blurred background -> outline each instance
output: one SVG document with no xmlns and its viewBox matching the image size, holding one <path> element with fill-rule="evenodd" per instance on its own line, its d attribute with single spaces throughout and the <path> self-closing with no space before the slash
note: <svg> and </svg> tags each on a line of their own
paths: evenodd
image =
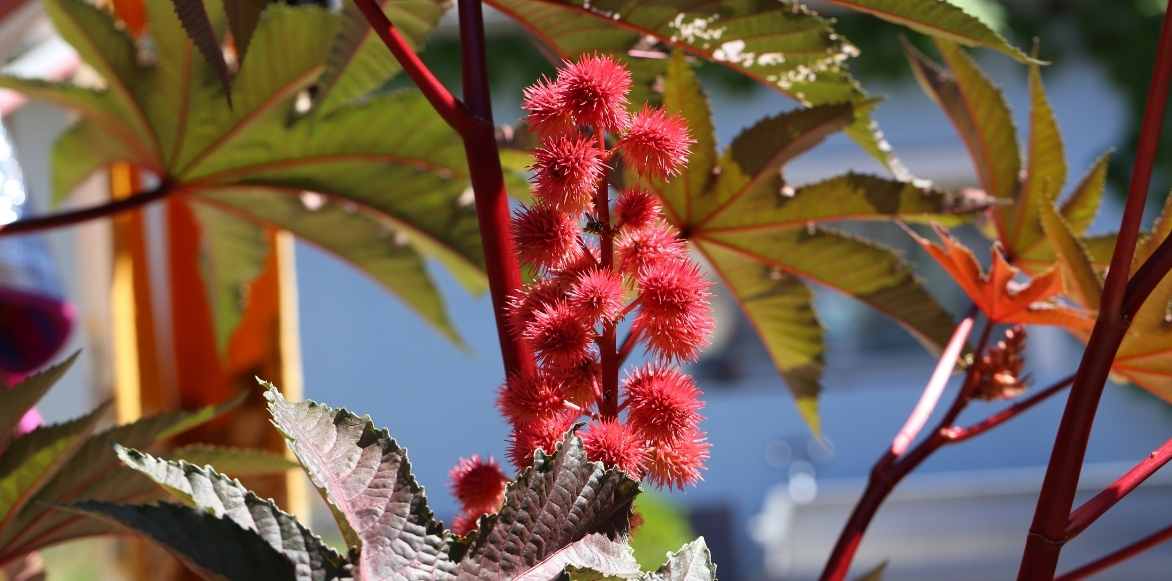
<svg viewBox="0 0 1172 581">
<path fill-rule="evenodd" d="M 705 392 L 712 455 L 704 483 L 683 493 L 656 493 L 647 505 L 652 554 L 677 544 L 691 532 L 706 536 L 723 579 L 815 579 L 871 468 L 921 392 L 934 360 L 897 326 L 862 305 L 828 291 L 818 296 L 830 347 L 822 404 L 824 439 L 815 439 L 797 415 L 792 400 L 754 334 L 726 296 L 715 299 L 720 324 L 715 344 L 693 370 Z M 368 413 L 406 446 L 435 511 L 448 519 L 458 510 L 446 487 L 448 470 L 461 455 L 491 455 L 503 461 L 508 429 L 492 405 L 502 376 L 488 296 L 471 297 L 437 269 L 453 320 L 469 346 L 461 352 L 359 272 L 307 245 L 297 244 L 296 257 L 304 396 Z M 1005 579 L 1013 576 L 1064 398 L 1055 398 L 990 435 L 940 452 L 899 487 L 875 520 L 856 561 L 860 571 L 889 559 L 888 579 Z M 1091 233 L 1114 230 L 1159 24 L 1162 0 L 961 2 L 1022 47 L 1039 37 L 1042 57 L 1055 63 L 1044 70 L 1051 103 L 1063 132 L 1072 176 L 1081 176 L 1099 154 L 1115 149 L 1108 196 Z M 912 172 L 947 190 L 976 185 L 968 159 L 949 122 L 913 81 L 898 44 L 901 29 L 863 16 L 825 9 L 839 19 L 837 27 L 863 51 L 852 67 L 870 93 L 886 98 L 875 115 L 895 150 Z M 86 348 L 83 366 L 49 396 L 41 412 L 50 420 L 74 416 L 110 394 L 103 358 L 107 352 L 109 256 L 101 242 L 108 225 L 93 224 L 42 236 L 80 318 L 70 348 Z M 1172 428 L 1172 410 L 1156 398 L 1129 386 L 1115 385 L 1106 390 L 1080 487 L 1092 494 L 1165 439 Z M 1158 474 L 1068 547 L 1060 569 L 1070 568 L 1166 525 L 1172 515 L 1172 473 Z M 66 74 L 77 66 L 68 46 L 56 39 L 35 0 L 0 0 L 0 55 L 8 70 L 46 76 Z M 26 213 L 45 211 L 49 192 L 48 148 L 69 119 L 62 111 L 2 94 L 0 108 L 27 183 Z M 553 68 L 519 28 L 492 14 L 489 43 L 497 122 L 517 120 L 521 88 Z M 702 68 L 721 143 L 762 117 L 794 107 L 793 101 L 714 69 Z M 791 165 L 786 178 L 799 184 L 853 169 L 880 173 L 884 171 L 846 138 L 835 137 Z M 1038 387 L 1072 372 L 1082 346 L 1061 332 L 1038 328 L 1030 336 L 1028 368 Z M 960 309 L 964 296 L 894 225 L 866 225 L 867 233 L 905 251 L 942 303 Z M 1004 90 L 1022 128 L 1029 108 L 1024 68 L 999 55 L 979 52 L 980 63 Z M 1102 579 L 1168 579 L 1172 570 L 1172 545 L 1164 545 L 1103 574 Z M 101 545 L 88 542 L 55 550 L 65 579 L 117 579 L 88 559 Z M 423 55 L 451 86 L 457 86 L 457 41 L 453 22 L 444 23 Z M 1168 191 L 1171 148 L 1162 147 L 1156 192 Z M 998 408 L 977 402 L 965 417 L 976 418 Z M 318 510 L 314 523 L 323 530 L 332 527 L 327 512 Z M 100 176 L 87 186 L 98 200 L 105 186 Z"/>
</svg>

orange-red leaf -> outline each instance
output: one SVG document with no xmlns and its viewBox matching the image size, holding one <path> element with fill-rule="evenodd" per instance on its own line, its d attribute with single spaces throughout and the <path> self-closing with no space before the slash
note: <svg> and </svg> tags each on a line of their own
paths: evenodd
<svg viewBox="0 0 1172 581">
<path fill-rule="evenodd" d="M 1053 325 L 1081 331 L 1089 330 L 1094 323 L 1089 313 L 1060 304 L 1055 300 L 1062 290 L 1062 282 L 1057 270 L 1051 269 L 1022 284 L 1015 280 L 1022 272 L 1007 262 L 999 247 L 994 246 L 990 270 L 985 274 L 973 253 L 944 229 L 936 226 L 936 232 L 942 244 L 936 244 L 908 230 L 917 243 L 933 257 L 966 294 L 991 320 L 1002 323 Z"/>
</svg>

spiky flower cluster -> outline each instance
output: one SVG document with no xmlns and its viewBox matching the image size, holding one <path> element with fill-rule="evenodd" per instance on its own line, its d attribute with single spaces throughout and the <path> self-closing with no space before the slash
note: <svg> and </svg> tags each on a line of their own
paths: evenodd
<svg viewBox="0 0 1172 581">
<path fill-rule="evenodd" d="M 509 456 L 518 469 L 529 466 L 538 447 L 551 452 L 564 433 L 584 416 L 590 420 L 580 436 L 589 457 L 659 485 L 679 488 L 698 481 L 710 448 L 700 427 L 701 391 L 673 363 L 694 360 L 707 342 L 713 326 L 708 302 L 709 285 L 673 226 L 664 221 L 657 196 L 639 188 L 624 189 L 612 202 L 606 175 L 618 155 L 632 171 L 650 180 L 669 180 L 683 171 L 692 142 L 682 118 L 648 106 L 631 115 L 626 104 L 632 78 L 624 66 L 607 56 L 589 56 L 564 64 L 554 80 L 543 79 L 524 91 L 528 125 L 541 139 L 533 164 L 535 205 L 518 210 L 511 224 L 520 259 L 537 273 L 533 282 L 512 297 L 509 306 L 510 330 L 530 345 L 538 358 L 536 372 L 508 378 L 499 395 L 498 406 L 514 427 Z M 641 341 L 654 362 L 618 380 L 623 360 Z M 616 337 L 622 329 L 629 333 L 620 347 Z"/>
</svg>

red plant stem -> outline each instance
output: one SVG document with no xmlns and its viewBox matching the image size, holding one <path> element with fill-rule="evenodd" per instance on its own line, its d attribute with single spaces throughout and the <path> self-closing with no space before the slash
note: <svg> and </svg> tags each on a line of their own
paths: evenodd
<svg viewBox="0 0 1172 581">
<path fill-rule="evenodd" d="M 1014 403 L 985 419 L 966 427 L 957 427 L 949 430 L 946 435 L 951 443 L 962 442 L 982 434 L 1014 418 L 1070 386 L 1075 376 L 1071 375 L 1038 392 L 1027 398 Z"/>
<path fill-rule="evenodd" d="M 962 385 L 950 407 L 928 436 L 909 451 L 901 455 L 895 452 L 896 448 L 895 442 L 873 466 L 865 489 L 839 536 L 820 577 L 820 581 L 840 581 L 846 578 L 854 557 L 870 524 L 883 502 L 899 482 L 942 446 L 953 442 L 948 436 L 949 431 L 969 401 L 970 385 L 974 377 L 971 366 Z M 949 354 L 955 342 L 963 346 L 971 328 L 973 315 L 971 313 L 959 324 L 937 366 L 937 372 L 951 355 L 954 366 L 956 356 Z M 987 346 L 993 327 L 992 322 L 986 322 L 974 352 L 979 355 Z M 915 417 L 928 392 L 935 389 L 936 372 L 934 372 L 917 407 L 911 415 Z M 951 372 L 951 366 L 942 366 Z M 905 424 L 901 434 L 909 427 Z M 913 423 L 910 416 L 907 423 Z"/>
<path fill-rule="evenodd" d="M 1170 439 L 1099 493 L 1079 507 L 1071 514 L 1066 531 L 1066 539 L 1073 539 L 1128 494 L 1172 459 L 1172 439 Z"/>
<path fill-rule="evenodd" d="M 621 344 L 618 351 L 619 361 L 620 365 L 625 362 L 640 338 L 641 332 L 639 329 L 632 329 Z"/>
<path fill-rule="evenodd" d="M 599 410 L 603 419 L 614 419 L 619 412 L 618 383 L 619 368 L 621 364 L 619 351 L 616 346 L 617 342 L 617 322 L 603 322 L 603 334 L 599 343 L 602 379 L 602 399 Z M 604 176 L 599 183 L 593 202 L 596 218 L 601 227 L 600 240 L 601 267 L 611 271 L 614 267 L 614 247 L 609 208 L 609 185 Z M 599 150 L 605 154 L 606 150 L 605 135 L 601 127 L 595 127 Z M 633 331 L 628 339 L 634 336 Z"/>
<path fill-rule="evenodd" d="M 1138 541 L 1109 554 L 1103 557 L 1056 578 L 1055 581 L 1075 581 L 1089 577 L 1118 563 L 1126 560 L 1166 541 L 1172 539 L 1172 525 Z"/>
<path fill-rule="evenodd" d="M 1066 531 L 1086 450 L 1099 402 L 1114 359 L 1125 335 L 1129 321 L 1124 315 L 1123 307 L 1128 288 L 1127 281 L 1134 256 L 1172 78 L 1172 11 L 1166 10 L 1161 32 L 1129 189 L 1129 193 L 1103 292 L 1100 311 L 1080 363 L 1059 427 L 1023 553 L 1018 579 L 1023 581 L 1053 578 L 1062 548 L 1066 540 Z M 1163 272 L 1153 272 L 1151 276 L 1163 277 Z"/>
<path fill-rule="evenodd" d="M 33 233 L 46 230 L 74 225 L 100 218 L 110 217 L 125 211 L 134 210 L 163 199 L 178 192 L 178 188 L 169 187 L 165 184 L 157 188 L 117 200 L 84 208 L 22 219 L 0 226 L 0 237 Z"/>
<path fill-rule="evenodd" d="M 490 88 L 487 71 L 483 16 L 479 0 L 460 0 L 458 7 L 461 45 L 462 76 L 464 97 L 473 119 L 464 133 L 464 145 L 470 173 L 495 318 L 506 375 L 530 376 L 535 375 L 535 360 L 529 344 L 509 331 L 506 308 L 508 299 L 521 287 L 521 273 L 510 228 L 510 210 L 493 122 Z"/>
<path fill-rule="evenodd" d="M 475 112 L 470 113 L 459 100 L 455 98 L 422 61 L 381 9 L 377 0 L 354 0 L 356 4 L 379 37 L 392 53 L 404 70 L 443 119 L 454 129 L 467 138 L 475 123 L 473 116 Z M 461 18 L 461 38 L 464 39 L 463 18 Z M 461 1 L 461 14 L 465 11 Z M 468 63 L 463 63 L 466 68 Z"/>
<path fill-rule="evenodd" d="M 955 330 L 926 385 L 920 398 L 903 426 L 894 438 L 888 456 L 898 457 L 904 454 L 910 445 L 916 438 L 937 406 L 940 398 L 955 368 L 956 362 L 967 340 L 973 325 L 973 318 L 969 317 L 962 320 Z"/>
</svg>

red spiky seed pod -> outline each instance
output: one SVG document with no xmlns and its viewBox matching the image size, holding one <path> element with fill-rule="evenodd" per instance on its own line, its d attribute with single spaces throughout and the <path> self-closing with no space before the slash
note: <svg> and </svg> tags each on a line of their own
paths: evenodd
<svg viewBox="0 0 1172 581">
<path fill-rule="evenodd" d="M 565 408 L 562 394 L 556 383 L 545 373 L 538 373 L 534 376 L 527 378 L 514 375 L 502 386 L 498 394 L 497 405 L 503 415 L 515 425 L 520 425 L 537 421 L 554 414 L 562 412 Z"/>
<path fill-rule="evenodd" d="M 568 134 L 574 130 L 574 123 L 562 99 L 560 87 L 555 82 L 543 77 L 532 85 L 523 90 L 522 108 L 527 112 L 527 124 L 539 137 L 546 138 Z"/>
<path fill-rule="evenodd" d="M 657 221 L 641 229 L 621 229 L 614 241 L 614 257 L 620 271 L 631 276 L 636 276 L 644 269 L 653 264 L 667 260 L 678 260 L 687 257 L 686 246 L 677 238 L 675 229 L 662 221 Z"/>
<path fill-rule="evenodd" d="M 619 140 L 617 146 L 626 164 L 642 175 L 657 179 L 667 179 L 678 175 L 687 162 L 690 146 L 695 142 L 688 134 L 686 122 L 680 117 L 666 113 L 662 110 L 645 106 L 642 110 L 632 117 L 627 130 Z"/>
<path fill-rule="evenodd" d="M 518 255 L 523 262 L 538 268 L 551 268 L 562 264 L 578 245 L 578 226 L 570 216 L 551 207 L 538 205 L 531 207 L 524 207 L 513 214 L 512 229 Z"/>
<path fill-rule="evenodd" d="M 709 457 L 710 444 L 702 432 L 696 430 L 682 438 L 674 441 L 653 443 L 649 446 L 646 461 L 647 476 L 652 483 L 662 488 L 674 488 L 681 489 L 702 480 L 702 472 Z"/>
<path fill-rule="evenodd" d="M 623 308 L 623 289 L 621 276 L 614 271 L 598 268 L 593 268 L 580 274 L 575 282 L 570 288 L 567 295 L 567 300 L 570 306 L 584 316 L 588 317 L 592 322 L 601 319 L 609 321 L 615 319 Z"/>
<path fill-rule="evenodd" d="M 533 178 L 535 183 L 534 194 L 539 203 L 569 214 L 581 213 L 589 206 L 605 168 L 600 152 L 592 139 L 584 136 L 563 136 L 549 139 L 534 151 Z"/>
<path fill-rule="evenodd" d="M 600 365 L 596 358 L 592 357 L 576 365 L 565 368 L 551 367 L 547 366 L 542 369 L 559 385 L 562 396 L 565 400 L 584 409 L 592 405 L 601 396 L 601 372 Z"/>
<path fill-rule="evenodd" d="M 646 460 L 646 452 L 643 439 L 626 424 L 615 420 L 597 420 L 592 422 L 581 435 L 582 443 L 588 459 L 598 461 L 607 466 L 619 469 L 636 479 L 641 479 L 644 472 L 644 464 Z"/>
<path fill-rule="evenodd" d="M 641 312 L 635 319 L 633 328 L 638 329 L 647 344 L 648 351 L 664 360 L 670 360 L 690 362 L 697 360 L 701 352 L 708 344 L 713 329 L 715 325 L 710 316 L 696 317 L 674 324 L 658 324 L 648 321 Z"/>
<path fill-rule="evenodd" d="M 626 110 L 627 96 L 632 84 L 631 76 L 627 68 L 611 57 L 604 55 L 585 55 L 576 62 L 565 61 L 557 77 L 558 93 L 562 104 L 577 124 L 598 127 L 605 131 L 618 132 L 625 128 L 628 122 L 628 114 Z"/>
<path fill-rule="evenodd" d="M 655 441 L 673 441 L 689 437 L 697 428 L 702 418 L 699 411 L 704 405 L 699 398 L 701 394 L 691 377 L 674 368 L 653 364 L 634 372 L 626 379 L 624 388 L 628 412 L 628 422 L 642 437 Z"/>
<path fill-rule="evenodd" d="M 656 195 L 643 189 L 625 189 L 619 196 L 615 206 L 614 215 L 616 227 L 625 230 L 638 230 L 649 226 L 661 219 L 661 203 Z"/>
<path fill-rule="evenodd" d="M 471 512 L 478 510 L 493 512 L 497 510 L 503 500 L 507 477 L 493 458 L 483 459 L 477 454 L 470 457 L 460 458 L 457 463 L 449 472 L 452 493 L 461 503 L 466 511 Z"/>
<path fill-rule="evenodd" d="M 523 336 L 532 346 L 543 364 L 561 367 L 572 366 L 588 358 L 595 335 L 595 331 L 591 323 L 580 312 L 565 301 L 557 301 L 536 311 L 526 325 Z"/>
<path fill-rule="evenodd" d="M 567 409 L 530 423 L 514 426 L 507 454 L 510 460 L 518 470 L 522 470 L 532 465 L 535 451 L 540 449 L 551 455 L 561 442 L 564 435 L 573 425 L 579 415 Z"/>
<path fill-rule="evenodd" d="M 569 281 L 551 278 L 537 280 L 523 288 L 514 291 L 505 305 L 511 332 L 519 336 L 523 334 L 527 324 L 532 318 L 534 313 L 562 298 L 569 287 Z"/>
<path fill-rule="evenodd" d="M 700 270 L 697 264 L 689 260 L 660 260 L 652 262 L 642 269 L 638 277 L 640 314 L 650 324 L 654 326 L 694 325 L 696 321 L 710 318 L 708 301 L 709 297 L 709 282 Z"/>
<path fill-rule="evenodd" d="M 472 532 L 476 529 L 478 519 L 491 511 L 472 510 L 474 511 L 463 510 L 456 516 L 451 525 L 452 532 L 459 536 L 465 536 Z"/>
</svg>

